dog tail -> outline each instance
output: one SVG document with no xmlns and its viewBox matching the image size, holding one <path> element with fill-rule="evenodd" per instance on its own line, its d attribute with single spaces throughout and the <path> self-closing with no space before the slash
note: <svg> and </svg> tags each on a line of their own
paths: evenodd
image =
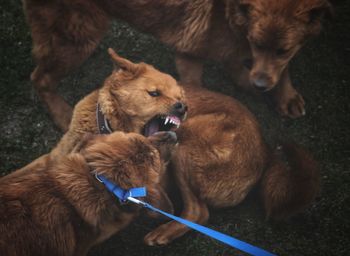
<svg viewBox="0 0 350 256">
<path fill-rule="evenodd" d="M 320 190 L 320 175 L 318 165 L 309 152 L 296 145 L 290 144 L 286 144 L 282 146 L 282 151 L 287 159 L 287 163 L 284 163 L 275 153 L 270 164 L 264 173 L 261 182 L 261 192 L 266 213 L 267 218 L 280 219 L 286 218 L 302 210 L 311 203 Z"/>
</svg>

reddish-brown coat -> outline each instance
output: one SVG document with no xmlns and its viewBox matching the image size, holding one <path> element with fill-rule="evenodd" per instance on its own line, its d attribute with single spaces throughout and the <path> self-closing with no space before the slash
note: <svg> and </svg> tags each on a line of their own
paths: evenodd
<svg viewBox="0 0 350 256">
<path fill-rule="evenodd" d="M 114 72 L 108 77 L 100 90 L 92 93 L 79 102 L 75 108 L 70 128 L 55 149 L 48 155 L 41 158 L 29 165 L 32 169 L 35 165 L 42 166 L 43 162 L 64 157 L 78 147 L 80 142 L 87 132 L 97 133 L 95 110 L 97 101 L 101 104 L 103 110 L 115 130 L 140 133 L 142 125 L 150 118 L 161 112 L 167 111 L 176 100 L 187 98 L 188 118 L 177 131 L 179 143 L 172 155 L 171 164 L 174 180 L 163 178 L 161 182 L 166 189 L 175 183 L 180 190 L 183 203 L 182 217 L 200 223 L 206 222 L 209 216 L 208 207 L 232 207 L 242 202 L 254 186 L 260 185 L 267 216 L 273 218 L 283 218 L 301 210 L 311 202 L 319 190 L 319 174 L 314 161 L 308 152 L 296 146 L 286 145 L 286 154 L 292 168 L 289 168 L 273 154 L 264 141 L 258 124 L 255 118 L 242 104 L 230 97 L 198 87 L 185 85 L 182 90 L 173 79 L 146 64 L 135 64 L 112 54 L 112 58 L 124 69 Z M 147 235 L 144 239 L 148 245 L 166 244 L 188 231 L 184 226 L 175 222 L 171 222 L 161 226 Z M 163 92 L 156 100 L 149 97 L 145 89 L 148 85 Z M 131 70 L 138 70 L 134 76 L 124 75 Z M 144 83 L 143 78 L 145 74 L 153 83 Z M 148 116 L 145 120 L 141 116 Z"/>
<path fill-rule="evenodd" d="M 160 186 L 160 181 L 165 169 L 164 161 L 169 160 L 160 158 L 161 150 L 172 150 L 175 141 L 168 140 L 166 133 L 147 138 L 137 134 L 117 132 L 110 135 L 103 135 L 85 138 L 77 151 L 61 158 L 58 162 L 52 161 L 44 165 L 14 172 L 0 179 L 0 254 L 9 256 L 44 255 L 70 256 L 77 255 L 86 255 L 90 247 L 106 239 L 126 226 L 138 215 L 139 207 L 120 205 L 114 196 L 109 193 L 104 186 L 97 181 L 91 172 L 95 170 L 123 188 L 127 189 L 133 187 L 146 186 L 148 191 L 147 201 L 167 211 L 172 211 L 172 205 Z M 159 149 L 159 145 L 166 146 Z"/>
<path fill-rule="evenodd" d="M 239 86 L 249 89 L 255 86 L 266 91 L 271 90 L 271 97 L 275 101 L 277 109 L 283 116 L 296 117 L 305 114 L 303 97 L 292 87 L 288 72 L 288 62 L 308 38 L 318 33 L 321 28 L 321 19 L 331 8 L 328 0 L 220 0 L 216 1 L 212 0 L 168 0 L 118 1 L 68 0 L 48 1 L 24 0 L 24 9 L 31 29 L 33 42 L 33 54 L 38 65 L 30 76 L 41 99 L 47 106 L 55 121 L 63 130 L 67 130 L 71 115 L 71 108 L 55 90 L 56 84 L 66 73 L 80 65 L 94 50 L 108 29 L 110 21 L 113 17 L 123 19 L 142 31 L 152 34 L 161 41 L 175 48 L 177 52 L 176 64 L 182 82 L 201 85 L 202 65 L 201 57 L 223 62 Z"/>
</svg>

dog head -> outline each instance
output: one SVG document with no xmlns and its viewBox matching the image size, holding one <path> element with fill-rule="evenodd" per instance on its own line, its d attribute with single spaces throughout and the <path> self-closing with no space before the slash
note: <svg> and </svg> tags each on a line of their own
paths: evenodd
<svg viewBox="0 0 350 256">
<path fill-rule="evenodd" d="M 152 135 L 147 138 L 139 134 L 132 133 L 115 132 L 109 135 L 90 135 L 86 141 L 82 143 L 80 152 L 84 157 L 91 169 L 104 176 L 119 186 L 124 189 L 146 186 L 147 190 L 147 195 L 145 200 L 155 206 L 166 211 L 173 212 L 172 204 L 167 195 L 162 188 L 160 184 L 160 180 L 166 169 L 166 165 L 170 158 L 172 150 L 177 142 L 177 138 L 174 132 L 159 132 Z"/>
<path fill-rule="evenodd" d="M 141 133 L 147 136 L 160 131 L 169 131 L 177 128 L 185 117 L 187 112 L 187 107 L 184 101 L 184 94 L 183 89 L 179 86 L 174 78 L 157 70 L 150 65 L 143 63 L 134 63 L 117 55 L 112 49 L 109 49 L 109 53 L 115 65 L 115 68 L 111 75 L 106 79 L 104 86 L 101 91 L 99 100 L 102 106 L 105 100 L 103 95 L 108 95 L 109 100 L 114 109 L 121 112 L 120 115 L 127 119 L 129 124 L 129 131 Z"/>
<path fill-rule="evenodd" d="M 288 63 L 301 47 L 308 38 L 319 33 L 321 29 L 321 22 L 323 17 L 332 12 L 332 8 L 330 4 L 327 0 L 281 0 L 277 1 L 273 0 L 228 0 L 227 18 L 229 19 L 230 23 L 240 27 L 244 30 L 251 49 L 252 59 L 248 59 L 244 61 L 244 65 L 250 70 L 249 78 L 251 84 L 261 91 L 267 91 L 273 88 L 279 82 L 281 75 L 286 68 Z"/>
</svg>

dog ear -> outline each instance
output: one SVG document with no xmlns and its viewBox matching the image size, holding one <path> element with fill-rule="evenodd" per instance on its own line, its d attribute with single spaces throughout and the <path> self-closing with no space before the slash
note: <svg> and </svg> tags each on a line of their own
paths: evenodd
<svg viewBox="0 0 350 256">
<path fill-rule="evenodd" d="M 321 1 L 320 5 L 316 6 L 310 10 L 309 11 L 309 23 L 316 22 L 314 21 L 319 21 L 324 17 L 329 18 L 333 18 L 334 16 L 334 9 L 333 7 L 328 1 L 324 0 L 322 1 Z"/>
<path fill-rule="evenodd" d="M 249 16 L 252 5 L 251 0 L 227 0 L 226 3 L 226 17 L 232 27 L 235 23 L 235 25 L 242 26 L 248 24 L 249 20 Z"/>
<path fill-rule="evenodd" d="M 137 73 L 138 69 L 138 64 L 136 64 L 120 56 L 111 48 L 109 48 L 108 51 L 114 64 L 115 64 L 115 69 L 120 70 L 118 69 L 132 73 Z"/>
<path fill-rule="evenodd" d="M 249 18 L 249 13 L 251 6 L 249 3 L 241 3 L 237 5 L 236 10 L 238 15 L 236 15 L 236 24 L 239 25 L 243 25 L 247 23 Z"/>
<path fill-rule="evenodd" d="M 334 10 L 331 4 L 326 0 L 315 0 L 317 1 L 313 1 L 305 2 L 305 6 L 301 6 L 301 7 L 297 14 L 297 15 L 301 21 L 302 20 L 307 23 L 310 27 L 310 33 L 314 34 L 318 34 L 320 32 L 321 28 L 321 22 L 324 17 L 326 17 L 330 18 L 334 16 Z"/>
</svg>

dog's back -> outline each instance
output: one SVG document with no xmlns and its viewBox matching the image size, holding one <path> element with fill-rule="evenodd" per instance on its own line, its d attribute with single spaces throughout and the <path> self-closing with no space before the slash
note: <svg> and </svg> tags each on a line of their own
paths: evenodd
<svg viewBox="0 0 350 256">
<path fill-rule="evenodd" d="M 172 133 L 160 132 L 147 138 L 137 134 L 117 132 L 109 135 L 87 136 L 79 149 L 79 153 L 73 153 L 66 156 L 57 161 L 50 161 L 45 165 L 32 164 L 30 168 L 19 170 L 0 179 L 0 256 L 63 256 L 86 255 L 90 247 L 105 240 L 129 224 L 139 213 L 140 206 L 120 204 L 96 178 L 91 172 L 97 172 L 124 189 L 143 186 L 147 188 L 147 195 L 144 199 L 156 207 L 168 211 L 172 211 L 172 205 L 159 183 L 172 149 L 175 145 L 176 139 Z"/>
<path fill-rule="evenodd" d="M 48 255 L 55 256 L 86 255 L 90 247 L 126 226 L 135 216 L 133 212 L 123 214 L 113 202 L 108 194 L 94 185 L 94 178 L 89 169 L 84 158 L 79 154 L 72 154 L 60 160 L 60 163 L 49 163 L 53 166 L 48 166 L 37 169 L 30 169 L 20 170 L 2 178 L 0 184 L 0 256 L 44 256 Z M 100 221 L 102 214 L 108 227 Z M 115 221 L 116 214 L 120 217 Z"/>
<path fill-rule="evenodd" d="M 22 256 L 31 255 L 35 256 L 44 255 L 74 255 L 75 251 L 75 246 L 77 238 L 74 223 L 78 224 L 80 230 L 84 230 L 86 226 L 73 208 L 58 188 L 54 181 L 50 177 L 49 170 L 27 170 L 13 173 L 4 177 L 0 181 L 0 255 Z"/>
</svg>

